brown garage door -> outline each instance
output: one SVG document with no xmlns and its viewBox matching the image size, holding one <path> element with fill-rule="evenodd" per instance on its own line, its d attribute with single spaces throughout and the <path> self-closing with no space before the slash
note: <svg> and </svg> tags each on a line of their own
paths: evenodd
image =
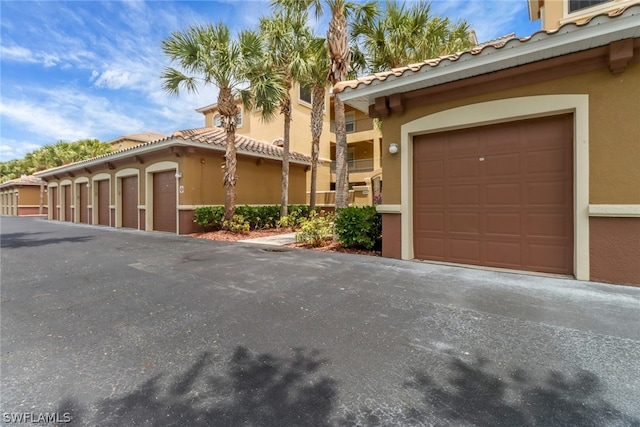
<svg viewBox="0 0 640 427">
<path fill-rule="evenodd" d="M 88 224 L 88 188 L 86 183 L 81 183 L 77 185 L 77 189 L 79 196 L 79 217 L 80 223 Z"/>
<path fill-rule="evenodd" d="M 121 179 L 122 196 L 122 227 L 138 229 L 138 176 L 132 176 Z"/>
<path fill-rule="evenodd" d="M 176 184 L 175 171 L 167 171 L 153 174 L 153 229 L 159 231 L 176 232 L 176 208 Z"/>
<path fill-rule="evenodd" d="M 52 187 L 50 191 L 51 191 L 50 197 L 50 201 L 52 208 L 52 218 L 55 220 L 59 220 L 58 207 L 57 209 L 58 199 L 58 187 Z"/>
<path fill-rule="evenodd" d="M 71 186 L 66 184 L 63 188 L 64 206 L 65 218 L 64 220 L 68 222 L 72 222 L 73 220 L 72 216 L 71 203 Z"/>
<path fill-rule="evenodd" d="M 109 208 L 110 194 L 110 180 L 104 180 L 98 181 L 98 225 L 109 225 L 109 220 L 110 212 Z"/>
<path fill-rule="evenodd" d="M 433 260 L 553 273 L 573 274 L 573 216 L 572 115 L 563 115 L 414 137 L 414 254 L 417 259 Z"/>
</svg>

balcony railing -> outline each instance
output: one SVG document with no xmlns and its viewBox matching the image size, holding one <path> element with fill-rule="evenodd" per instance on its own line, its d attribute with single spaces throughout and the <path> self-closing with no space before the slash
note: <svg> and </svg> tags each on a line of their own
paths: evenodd
<svg viewBox="0 0 640 427">
<path fill-rule="evenodd" d="M 370 172 L 374 170 L 374 165 L 373 158 L 368 158 L 370 159 L 352 160 L 348 161 L 348 169 L 349 173 Z M 331 173 L 336 173 L 336 162 L 332 161 L 330 164 L 330 169 Z"/>
<path fill-rule="evenodd" d="M 346 133 L 352 133 L 366 131 L 373 129 L 373 121 L 370 117 L 356 120 L 348 121 L 345 123 Z M 334 120 L 330 120 L 330 132 L 335 133 L 336 125 Z"/>
</svg>

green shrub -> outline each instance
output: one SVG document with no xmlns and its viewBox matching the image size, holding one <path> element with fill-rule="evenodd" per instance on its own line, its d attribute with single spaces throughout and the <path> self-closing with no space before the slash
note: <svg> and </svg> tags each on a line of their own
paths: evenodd
<svg viewBox="0 0 640 427">
<path fill-rule="evenodd" d="M 360 247 L 371 250 L 381 241 L 382 224 L 381 215 L 377 213 L 375 207 L 369 206 L 363 207 L 350 207 L 339 209 L 336 214 L 335 227 L 339 242 L 346 247 Z"/>
<path fill-rule="evenodd" d="M 298 225 L 300 218 L 307 217 L 310 208 L 306 205 L 289 205 L 288 210 L 291 218 L 284 219 L 285 226 L 280 224 L 280 205 L 275 205 L 253 206 L 243 205 L 241 206 L 236 206 L 235 214 L 242 216 L 245 222 L 249 224 L 250 230 L 257 229 L 263 229 L 279 227 L 294 227 Z M 206 228 L 219 229 L 223 227 L 224 211 L 224 206 L 208 206 L 204 207 L 196 208 L 194 216 L 194 222 Z"/>
<path fill-rule="evenodd" d="M 224 207 L 220 206 L 209 206 L 205 207 L 200 207 L 195 209 L 194 218 L 194 222 L 206 228 L 219 229 L 222 227 L 222 223 L 224 216 Z"/>
<path fill-rule="evenodd" d="M 233 233 L 240 233 L 244 234 L 249 232 L 250 228 L 250 225 L 248 221 L 246 221 L 242 215 L 234 214 L 232 220 L 232 221 L 223 221 L 223 227 L 227 229 Z"/>
<path fill-rule="evenodd" d="M 323 244 L 326 239 L 333 236 L 333 227 L 332 223 L 333 219 L 333 214 L 328 214 L 322 215 L 315 211 L 311 211 L 307 218 L 301 218 L 299 222 L 300 227 L 300 231 L 296 233 L 296 241 L 301 242 L 308 243 L 315 247 Z"/>
</svg>

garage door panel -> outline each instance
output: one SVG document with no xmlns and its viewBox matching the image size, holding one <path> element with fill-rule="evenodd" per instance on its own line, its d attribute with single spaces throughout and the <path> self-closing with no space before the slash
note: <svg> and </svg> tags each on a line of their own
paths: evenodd
<svg viewBox="0 0 640 427">
<path fill-rule="evenodd" d="M 477 206 L 479 202 L 480 196 L 480 190 L 481 190 L 479 185 L 451 185 L 448 189 L 448 201 L 451 206 Z"/>
<path fill-rule="evenodd" d="M 536 183 L 527 183 L 527 190 L 528 204 L 532 205 L 553 206 L 563 206 L 567 201 L 566 193 L 567 187 L 566 182 L 536 182 Z"/>
<path fill-rule="evenodd" d="M 529 263 L 535 271 L 554 273 L 566 273 L 566 263 L 571 261 L 566 258 L 567 247 L 562 245 L 554 244 L 537 244 L 533 243 L 528 246 Z"/>
<path fill-rule="evenodd" d="M 420 162 L 416 171 L 416 176 L 418 180 L 441 179 L 445 177 L 444 173 L 445 169 L 445 165 L 443 160 L 437 160 L 433 161 L 425 162 Z"/>
<path fill-rule="evenodd" d="M 476 240 L 464 239 L 448 238 L 449 246 L 449 256 L 452 261 L 466 263 L 477 263 L 477 261 L 480 257 L 480 242 Z"/>
<path fill-rule="evenodd" d="M 521 168 L 520 165 L 520 153 L 511 154 L 500 154 L 483 157 L 483 162 L 486 168 L 486 176 L 490 177 L 509 176 L 519 176 Z"/>
<path fill-rule="evenodd" d="M 486 206 L 520 206 L 521 202 L 520 185 L 519 183 L 508 183 L 504 184 L 485 184 L 485 200 Z"/>
<path fill-rule="evenodd" d="M 458 135 L 455 136 L 455 144 L 452 144 L 449 136 L 445 135 L 444 138 L 445 141 L 443 151 L 450 159 L 459 156 L 475 156 L 481 150 L 481 143 L 478 139 L 478 136 L 475 132 L 466 130 L 467 131 L 460 131 Z"/>
<path fill-rule="evenodd" d="M 505 268 L 519 268 L 522 263 L 521 256 L 521 245 L 519 241 L 491 241 L 486 243 L 486 261 L 495 266 L 499 266 Z"/>
<path fill-rule="evenodd" d="M 417 219 L 420 229 L 426 232 L 436 232 L 440 233 L 444 232 L 445 228 L 445 220 L 443 212 L 423 212 L 417 214 Z"/>
<path fill-rule="evenodd" d="M 571 155 L 565 150 L 561 149 L 559 150 L 551 150 L 531 152 L 527 153 L 527 168 L 529 173 L 555 173 L 566 174 L 567 157 Z"/>
<path fill-rule="evenodd" d="M 419 246 L 421 250 L 419 258 L 426 259 L 436 260 L 441 261 L 445 260 L 445 238 L 432 237 L 418 236 L 416 240 L 420 243 Z"/>
<path fill-rule="evenodd" d="M 417 258 L 566 274 L 573 274 L 573 119 L 571 114 L 533 119 L 415 137 L 414 144 L 414 167 L 429 165 L 431 171 L 414 171 L 414 254 Z M 444 178 L 436 165 L 444 165 Z"/>
<path fill-rule="evenodd" d="M 418 189 L 423 196 L 425 201 L 432 207 L 443 207 L 445 202 L 445 189 L 441 186 L 434 187 L 428 186 L 423 186 Z"/>
<path fill-rule="evenodd" d="M 555 237 L 564 235 L 568 233 L 567 226 L 567 222 L 564 215 L 560 213 L 531 213 L 527 215 L 527 235 L 531 237 Z"/>
<path fill-rule="evenodd" d="M 462 178 L 477 177 L 479 173 L 479 163 L 478 158 L 474 156 L 475 157 L 459 158 L 451 159 L 447 165 L 447 174 L 449 178 Z"/>
<path fill-rule="evenodd" d="M 480 213 L 458 212 L 452 212 L 449 216 L 449 233 L 465 233 L 477 235 L 480 231 L 481 215 Z"/>
<path fill-rule="evenodd" d="M 499 213 L 489 212 L 485 214 L 485 232 L 490 235 L 511 236 L 518 237 L 522 235 L 521 224 L 521 216 L 520 212 L 506 213 Z"/>
</svg>

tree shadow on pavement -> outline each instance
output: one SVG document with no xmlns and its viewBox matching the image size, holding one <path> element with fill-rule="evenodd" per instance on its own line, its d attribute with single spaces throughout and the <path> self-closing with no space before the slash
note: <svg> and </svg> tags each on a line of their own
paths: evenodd
<svg viewBox="0 0 640 427">
<path fill-rule="evenodd" d="M 157 374 L 127 394 L 107 399 L 98 404 L 94 422 L 87 422 L 79 410 L 72 413 L 73 425 L 123 426 L 128 425 L 197 426 L 328 426 L 336 391 L 334 381 L 320 375 L 319 369 L 326 361 L 319 358 L 318 353 L 296 349 L 287 357 L 280 357 L 269 354 L 254 354 L 244 347 L 237 347 L 222 372 L 216 369 L 215 358 L 208 352 L 202 353 L 191 367 L 180 375 L 171 377 L 164 374 Z M 65 404 L 68 408 L 74 405 L 67 400 Z"/>
<path fill-rule="evenodd" d="M 515 369 L 505 375 L 497 376 L 488 360 L 480 358 L 471 363 L 451 356 L 448 366 L 448 372 L 444 381 L 436 379 L 422 371 L 413 372 L 409 380 L 404 386 L 419 393 L 421 403 L 397 413 L 390 413 L 374 409 L 362 408 L 347 415 L 342 425 L 430 425 L 457 426 L 461 425 L 492 426 L 640 426 L 640 420 L 619 411 L 603 397 L 604 386 L 594 374 L 584 370 L 568 375 L 549 370 L 545 379 L 535 380 L 524 369 Z"/>
<path fill-rule="evenodd" d="M 37 236 L 44 234 L 50 234 L 45 232 L 25 233 L 19 232 L 17 233 L 2 234 L 0 241 L 0 248 L 5 249 L 9 249 L 27 247 L 38 247 L 52 244 L 67 243 L 73 243 L 84 242 L 92 239 L 92 236 L 64 237 L 66 238 L 51 238 L 37 239 Z"/>
</svg>

